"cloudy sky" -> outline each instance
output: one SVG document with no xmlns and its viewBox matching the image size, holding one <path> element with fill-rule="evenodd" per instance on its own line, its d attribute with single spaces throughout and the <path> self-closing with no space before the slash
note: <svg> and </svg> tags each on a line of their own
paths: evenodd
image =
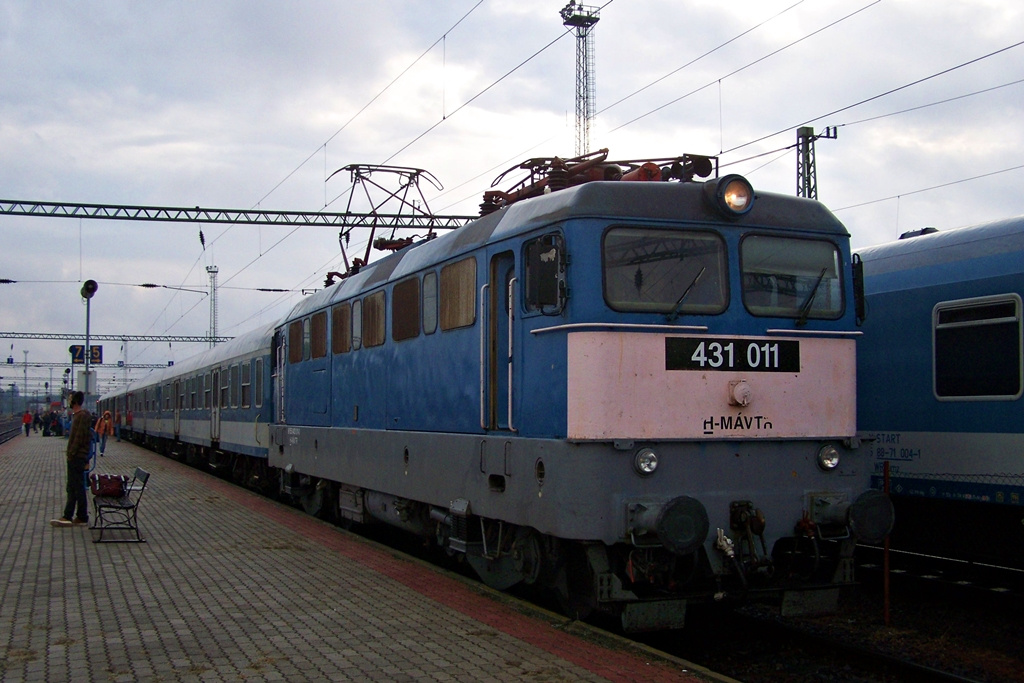
<svg viewBox="0 0 1024 683">
<path fill-rule="evenodd" d="M 428 169 L 445 188 L 424 187 L 434 213 L 471 214 L 497 174 L 529 156 L 573 155 L 576 39 L 561 24 L 562 0 L 363 0 L 198 3 L 7 0 L 0 9 L 0 200 L 343 212 L 348 201 L 349 175 L 327 176 L 348 163 L 382 163 Z M 597 115 L 590 146 L 611 148 L 611 158 L 632 159 L 693 153 L 719 155 L 724 169 L 747 175 L 758 189 L 795 194 L 797 126 L 836 127 L 838 137 L 816 145 L 819 198 L 849 227 L 855 247 L 886 241 L 919 227 L 952 228 L 1024 213 L 1024 6 L 1016 0 L 733 0 L 614 0 L 603 6 L 595 34 Z M 219 334 L 233 336 L 275 320 L 342 262 L 335 228 L 226 226 L 0 216 L 0 277 L 18 281 L 0 285 L 0 332 L 83 332 L 86 314 L 78 291 L 86 278 L 101 283 L 90 313 L 92 331 L 99 334 L 204 335 L 209 330 L 208 265 L 219 266 Z M 6 339 L 0 360 L 66 363 L 68 342 Z M 199 344 L 130 343 L 129 364 L 179 361 L 201 350 Z M 22 383 L 23 368 L 2 365 L 0 384 Z M 50 370 L 29 367 L 29 392 L 49 378 Z M 106 363 L 123 358 L 119 342 L 103 342 Z M 354 253 L 366 236 L 353 235 Z"/>
</svg>

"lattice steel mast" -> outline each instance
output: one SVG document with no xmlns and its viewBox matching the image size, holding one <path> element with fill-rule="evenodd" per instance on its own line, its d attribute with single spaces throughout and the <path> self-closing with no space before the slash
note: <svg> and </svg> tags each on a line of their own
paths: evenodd
<svg viewBox="0 0 1024 683">
<path fill-rule="evenodd" d="M 814 199 L 818 198 L 816 177 L 815 142 L 818 138 L 831 139 L 836 139 L 838 130 L 834 127 L 826 127 L 824 133 L 815 135 L 813 127 L 800 127 L 797 131 L 797 196 Z"/>
<path fill-rule="evenodd" d="M 586 6 L 571 0 L 560 12 L 564 26 L 573 28 L 576 38 L 576 129 L 575 152 L 577 158 L 590 152 L 590 124 L 596 113 L 596 100 L 593 27 L 599 20 L 599 8 Z"/>
</svg>

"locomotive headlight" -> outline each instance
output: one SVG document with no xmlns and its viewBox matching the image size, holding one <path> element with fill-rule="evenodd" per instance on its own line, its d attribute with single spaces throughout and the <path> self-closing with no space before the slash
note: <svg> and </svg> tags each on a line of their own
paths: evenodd
<svg viewBox="0 0 1024 683">
<path fill-rule="evenodd" d="M 658 458 L 654 451 L 649 448 L 644 448 L 635 453 L 633 464 L 635 471 L 642 476 L 646 476 L 651 474 L 658 468 Z"/>
<path fill-rule="evenodd" d="M 840 460 L 840 455 L 838 450 L 835 446 L 828 444 L 819 449 L 817 456 L 817 462 L 819 467 L 823 470 L 830 471 L 838 467 Z"/>
<path fill-rule="evenodd" d="M 746 214 L 752 209 L 755 197 L 753 187 L 743 176 L 731 174 L 713 180 L 707 181 L 704 185 L 705 197 L 718 211 L 728 217 L 736 218 Z"/>
</svg>

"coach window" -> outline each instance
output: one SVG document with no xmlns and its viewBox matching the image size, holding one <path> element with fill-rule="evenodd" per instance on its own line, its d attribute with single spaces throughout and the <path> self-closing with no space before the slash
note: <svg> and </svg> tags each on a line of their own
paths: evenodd
<svg viewBox="0 0 1024 683">
<path fill-rule="evenodd" d="M 548 315 L 556 315 L 561 312 L 564 302 L 566 290 L 565 283 L 565 269 L 566 263 L 563 237 L 558 234 L 549 234 L 525 243 L 525 302 L 527 311 L 539 311 Z"/>
<path fill-rule="evenodd" d="M 164 401 L 164 410 L 171 410 L 173 403 L 173 393 L 171 384 L 167 383 L 164 387 L 163 393 Z"/>
<path fill-rule="evenodd" d="M 352 302 L 352 315 L 351 319 L 352 339 L 352 349 L 357 350 L 362 347 L 362 300 L 356 300 Z"/>
<path fill-rule="evenodd" d="M 609 307 L 615 310 L 666 314 L 673 321 L 679 314 L 718 314 L 726 309 L 728 301 L 728 275 L 725 244 L 720 236 L 712 232 L 637 228 L 612 228 L 605 234 L 603 248 L 604 270 L 604 296 Z"/>
<path fill-rule="evenodd" d="M 385 296 L 383 291 L 379 291 L 364 298 L 363 315 L 363 343 L 365 347 L 381 346 L 385 340 Z"/>
<path fill-rule="evenodd" d="M 241 366 L 241 408 L 249 408 L 251 403 L 251 360 L 243 362 Z"/>
<path fill-rule="evenodd" d="M 335 306 L 332 310 L 332 349 L 334 354 L 347 353 L 351 350 L 352 335 L 351 332 L 351 308 L 349 303 L 345 303 Z"/>
<path fill-rule="evenodd" d="M 836 319 L 842 316 L 844 307 L 842 293 L 841 262 L 838 248 L 831 241 L 760 235 L 749 235 L 741 242 L 740 251 L 744 305 L 751 314 L 758 316 L 797 318 L 798 325 L 808 319 Z"/>
<path fill-rule="evenodd" d="M 255 361 L 255 367 L 254 371 L 255 375 L 254 403 L 257 408 L 261 407 L 263 403 L 263 359 L 258 357 Z"/>
<path fill-rule="evenodd" d="M 423 331 L 426 335 L 432 334 L 436 331 L 437 325 L 437 277 L 436 272 L 432 271 L 423 275 L 422 290 L 422 303 L 423 311 L 422 315 Z"/>
<path fill-rule="evenodd" d="M 220 373 L 221 381 L 219 404 L 220 407 L 225 407 L 229 406 L 229 372 L 228 368 L 222 368 Z"/>
<path fill-rule="evenodd" d="M 472 257 L 442 267 L 440 281 L 440 327 L 444 331 L 473 325 L 475 321 L 476 305 L 476 259 Z"/>
<path fill-rule="evenodd" d="M 311 319 L 311 358 L 321 358 L 327 356 L 327 313 L 324 311 L 313 315 Z"/>
<path fill-rule="evenodd" d="M 231 365 L 230 374 L 230 381 L 231 387 L 230 391 L 231 397 L 231 407 L 234 408 L 238 407 L 239 403 L 240 383 L 240 379 L 239 364 Z"/>
<path fill-rule="evenodd" d="M 288 360 L 289 364 L 293 364 L 301 362 L 303 358 L 302 351 L 302 341 L 303 337 L 302 328 L 302 321 L 296 321 L 289 324 L 288 331 Z"/>
<path fill-rule="evenodd" d="M 203 394 L 204 392 L 203 408 L 207 409 L 211 408 L 211 402 L 212 380 L 211 373 L 206 373 L 205 376 Z"/>
<path fill-rule="evenodd" d="M 934 343 L 934 394 L 941 400 L 990 398 L 1000 400 L 1012 400 L 1021 396 L 1024 383 L 1021 360 L 1022 346 L 1022 300 L 1016 293 L 946 302 L 936 305 L 933 311 Z"/>
<path fill-rule="evenodd" d="M 392 295 L 392 338 L 395 342 L 416 337 L 419 333 L 420 323 L 420 291 L 419 280 L 416 276 L 395 284 Z"/>
</svg>

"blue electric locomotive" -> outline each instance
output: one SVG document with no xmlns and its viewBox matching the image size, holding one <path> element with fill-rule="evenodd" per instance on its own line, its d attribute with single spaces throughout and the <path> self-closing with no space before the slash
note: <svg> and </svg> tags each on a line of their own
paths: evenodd
<svg viewBox="0 0 1024 683">
<path fill-rule="evenodd" d="M 870 446 L 876 461 L 876 486 L 881 486 L 882 463 L 889 462 L 892 498 L 900 520 L 891 539 L 894 548 L 965 560 L 1024 568 L 1024 422 L 1020 419 L 1024 376 L 1022 324 L 1024 217 L 947 231 L 922 230 L 895 242 L 861 250 L 867 307 L 858 372 L 860 428 L 873 439 Z"/>
<path fill-rule="evenodd" d="M 512 191 L 486 194 L 483 217 L 452 233 L 407 247 L 306 298 L 278 325 L 266 352 L 273 361 L 271 444 L 257 470 L 278 473 L 279 489 L 316 513 L 361 523 L 383 521 L 422 536 L 465 558 L 486 583 L 504 589 L 523 582 L 553 588 L 574 615 L 600 610 L 620 615 L 627 630 L 680 626 L 688 602 L 778 597 L 789 614 L 834 608 L 838 587 L 852 580 L 851 554 L 856 540 L 881 540 L 893 523 L 889 499 L 870 488 L 871 454 L 857 445 L 855 384 L 857 331 L 848 233 L 832 214 L 815 201 L 755 191 L 736 174 L 694 183 L 713 168 L 707 157 L 682 157 L 667 165 L 615 166 L 600 159 L 574 164 L 553 161 L 541 179 Z M 682 182 L 659 181 L 671 173 Z"/>
</svg>

